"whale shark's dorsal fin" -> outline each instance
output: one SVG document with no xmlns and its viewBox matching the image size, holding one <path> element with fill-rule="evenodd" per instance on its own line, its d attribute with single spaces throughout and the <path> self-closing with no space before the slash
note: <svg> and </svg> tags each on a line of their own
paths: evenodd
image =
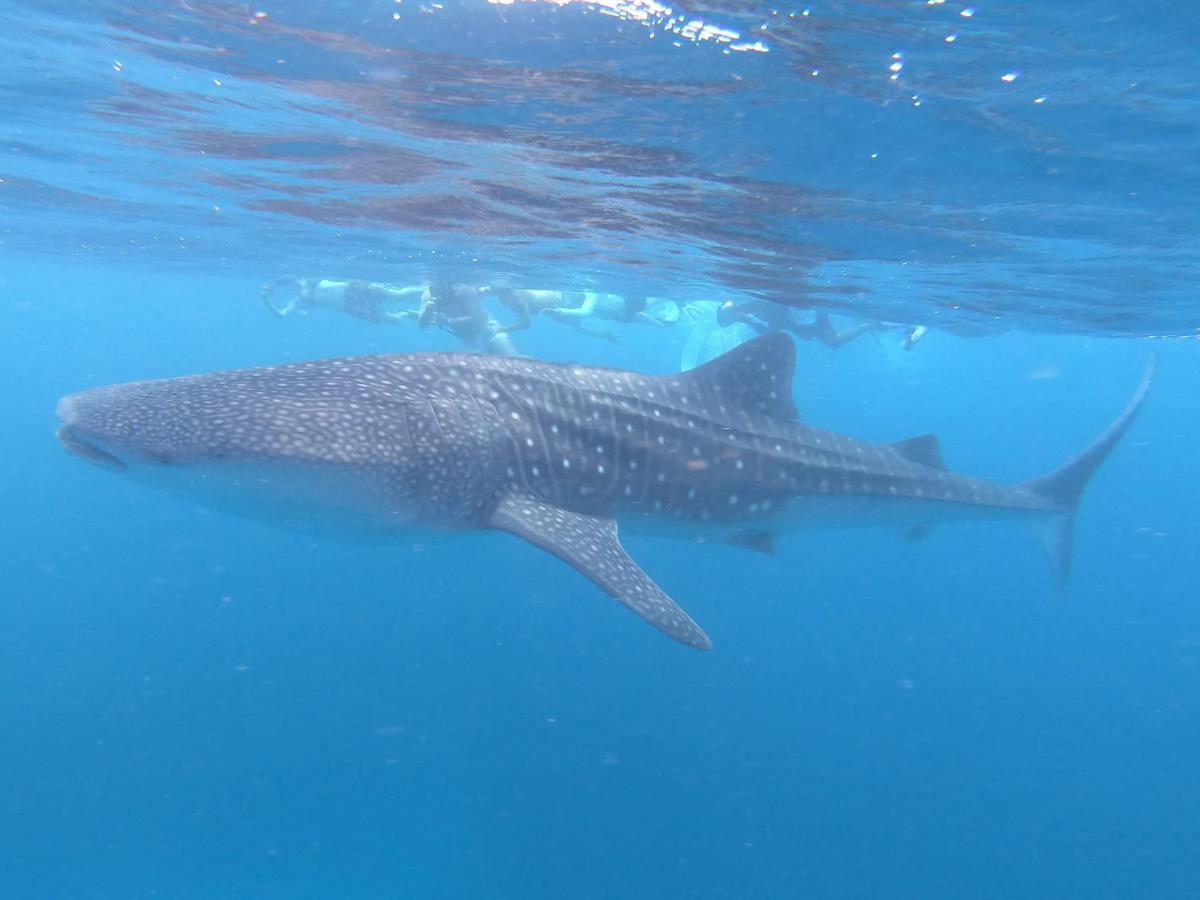
<svg viewBox="0 0 1200 900">
<path fill-rule="evenodd" d="M 891 448 L 901 456 L 910 461 L 932 468 L 943 470 L 947 468 L 941 456 L 940 445 L 936 436 L 927 434 L 892 443 Z"/>
<path fill-rule="evenodd" d="M 699 649 L 708 650 L 713 646 L 706 634 L 671 598 L 667 596 L 627 554 L 619 542 L 616 522 L 610 518 L 587 515 L 559 508 L 540 499 L 523 494 L 513 493 L 502 497 L 486 521 L 487 526 L 511 533 L 555 555 L 587 577 L 614 598 L 673 639 Z"/>
<path fill-rule="evenodd" d="M 791 338 L 782 333 L 771 333 L 746 342 L 703 365 L 677 377 L 681 383 L 698 388 L 704 395 L 715 395 L 729 407 L 741 411 L 758 413 L 790 421 L 798 421 L 799 415 L 791 395 L 795 364 L 795 346 Z"/>
</svg>

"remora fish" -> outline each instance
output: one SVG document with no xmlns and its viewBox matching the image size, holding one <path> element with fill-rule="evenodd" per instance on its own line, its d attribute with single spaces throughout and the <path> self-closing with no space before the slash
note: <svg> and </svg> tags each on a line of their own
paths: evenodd
<svg viewBox="0 0 1200 900">
<path fill-rule="evenodd" d="M 1144 401 L 1152 374 L 1149 369 L 1125 411 L 1085 452 L 1050 476 L 1012 487 L 953 474 L 942 463 L 936 438 L 926 435 L 893 444 L 874 445 L 799 424 L 791 393 L 795 351 L 791 339 L 779 334 L 758 338 L 693 371 L 657 378 L 623 371 L 467 354 L 422 354 L 339 359 L 103 387 L 66 397 L 58 403 L 59 437 L 67 451 L 108 468 L 153 476 L 231 501 L 237 511 L 293 523 L 319 518 L 344 524 L 507 531 L 557 556 L 674 640 L 702 649 L 712 647 L 708 637 L 625 552 L 618 540 L 617 520 L 771 552 L 776 531 L 826 520 L 897 523 L 911 532 L 963 515 L 1019 514 L 1042 522 L 1063 574 L 1069 562 L 1072 517 L 1091 476 L 1126 431 Z"/>
</svg>

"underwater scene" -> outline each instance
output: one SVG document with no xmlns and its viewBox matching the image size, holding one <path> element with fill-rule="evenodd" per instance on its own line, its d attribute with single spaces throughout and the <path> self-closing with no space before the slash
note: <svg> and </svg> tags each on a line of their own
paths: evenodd
<svg viewBox="0 0 1200 900">
<path fill-rule="evenodd" d="M 0 614 L 0 898 L 420 898 L 424 900 L 916 900 L 1200 897 L 1200 477 L 1200 213 L 1200 8 L 1171 4 L 826 0 L 809 4 L 636 0 L 93 0 L 8 0 L 0 5 L 0 370 L 5 375 L 4 584 Z"/>
</svg>

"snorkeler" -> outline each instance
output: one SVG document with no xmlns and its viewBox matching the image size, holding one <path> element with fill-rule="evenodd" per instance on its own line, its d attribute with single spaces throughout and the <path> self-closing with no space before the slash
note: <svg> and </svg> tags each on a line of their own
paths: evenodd
<svg viewBox="0 0 1200 900">
<path fill-rule="evenodd" d="M 489 290 L 468 285 L 440 282 L 432 284 L 422 292 L 420 309 L 416 314 L 418 324 L 421 328 L 438 327 L 450 332 L 471 349 L 503 356 L 515 357 L 519 354 L 505 330 L 483 307 L 482 300 Z"/>
<path fill-rule="evenodd" d="M 630 297 L 607 293 L 584 292 L 578 305 L 553 307 L 543 310 L 545 314 L 561 322 L 574 323 L 580 320 L 599 320 L 650 325 L 657 327 L 671 327 L 678 319 L 678 307 L 671 301 L 661 300 L 651 305 L 646 296 Z"/>
<path fill-rule="evenodd" d="M 1008 330 L 1006 326 L 997 324 L 967 323 L 960 323 L 944 324 L 937 326 L 937 330 L 945 332 L 961 338 L 971 338 L 995 336 Z M 912 350 L 931 332 L 931 327 L 926 325 L 918 325 L 909 328 L 901 344 L 902 350 Z"/>
<path fill-rule="evenodd" d="M 877 329 L 878 325 L 872 322 L 865 322 L 840 332 L 833 326 L 828 313 L 822 310 L 813 310 L 814 319 L 810 324 L 798 321 L 795 307 L 764 301 L 749 301 L 741 303 L 726 300 L 717 309 L 717 322 L 722 327 L 729 327 L 737 323 L 747 325 L 759 334 L 781 331 L 789 332 L 800 340 L 817 340 L 831 349 L 837 349 L 856 339 Z"/>
<path fill-rule="evenodd" d="M 414 311 L 394 309 L 398 304 L 415 300 L 424 293 L 424 286 L 396 287 L 380 283 L 360 281 L 339 281 L 311 278 L 285 278 L 264 286 L 261 293 L 264 304 L 273 315 L 282 318 L 314 309 L 327 309 L 343 313 L 373 324 L 394 324 L 417 315 Z M 276 302 L 276 293 L 290 292 L 282 304 Z"/>
<path fill-rule="evenodd" d="M 679 371 L 687 371 L 721 356 L 755 337 L 756 331 L 741 321 L 723 327 L 718 321 L 719 302 L 711 300 L 694 300 L 684 303 L 681 312 L 681 320 L 684 324 L 687 332 L 681 352 Z"/>
<path fill-rule="evenodd" d="M 628 300 L 618 295 L 586 292 L 501 288 L 489 288 L 488 293 L 518 317 L 511 325 L 500 326 L 504 332 L 513 332 L 529 328 L 535 316 L 544 315 L 574 327 L 583 334 L 615 341 L 620 337 L 616 332 L 596 325 L 603 322 L 633 322 L 665 327 L 675 324 L 679 317 L 679 308 L 673 301 L 643 298 Z"/>
</svg>

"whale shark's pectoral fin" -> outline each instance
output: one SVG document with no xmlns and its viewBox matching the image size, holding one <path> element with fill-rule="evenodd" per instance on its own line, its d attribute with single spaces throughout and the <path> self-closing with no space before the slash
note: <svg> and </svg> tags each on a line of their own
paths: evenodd
<svg viewBox="0 0 1200 900">
<path fill-rule="evenodd" d="M 704 650 L 711 649 L 711 642 L 705 633 L 675 602 L 670 599 L 627 554 L 619 542 L 616 522 L 609 518 L 586 515 L 562 509 L 539 499 L 519 494 L 510 494 L 500 500 L 486 523 L 491 527 L 509 532 L 560 558 L 591 580 L 611 596 L 676 641 Z"/>
</svg>

